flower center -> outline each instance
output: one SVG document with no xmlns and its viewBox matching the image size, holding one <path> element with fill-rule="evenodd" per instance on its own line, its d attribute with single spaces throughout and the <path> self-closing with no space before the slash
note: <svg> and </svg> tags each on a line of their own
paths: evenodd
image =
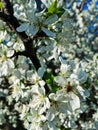
<svg viewBox="0 0 98 130">
<path fill-rule="evenodd" d="M 67 88 L 67 92 L 68 94 L 71 90 L 72 92 L 73 87 L 72 89 L 72 86 L 68 85 Z"/>
</svg>

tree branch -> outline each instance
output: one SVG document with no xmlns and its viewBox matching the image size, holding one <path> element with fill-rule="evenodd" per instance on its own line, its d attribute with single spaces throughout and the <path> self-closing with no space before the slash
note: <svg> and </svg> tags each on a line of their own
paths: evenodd
<svg viewBox="0 0 98 130">
<path fill-rule="evenodd" d="M 81 6 L 80 7 L 80 11 L 82 11 L 85 3 L 85 0 L 82 0 Z"/>
<path fill-rule="evenodd" d="M 27 52 L 25 51 L 20 51 L 18 52 L 14 51 L 14 54 L 9 58 L 17 57 L 23 55 L 21 56 L 26 56 L 27 58 Z"/>
<path fill-rule="evenodd" d="M 28 37 L 25 33 L 26 32 L 18 32 L 17 33 L 16 28 L 20 26 L 19 22 L 15 16 L 13 14 L 14 10 L 13 12 L 13 7 L 10 1 L 11 0 L 2 0 L 2 2 L 4 5 L 3 11 L 0 11 L 0 18 L 4 21 L 5 21 L 8 26 L 13 30 L 14 30 L 15 34 L 16 32 L 17 34 L 22 41 L 25 47 L 25 55 L 30 58 L 30 59 L 34 65 L 37 71 L 41 65 L 40 66 L 40 62 L 37 56 L 36 48 L 33 47 L 32 42 L 32 41 L 34 37 L 32 38 Z M 50 90 L 47 84 L 45 86 L 46 94 L 49 93 Z M 21 55 L 23 54 L 24 55 L 22 52 Z"/>
<path fill-rule="evenodd" d="M 14 15 L 13 14 L 13 8 L 9 0 L 2 0 L 2 1 L 4 4 L 4 10 L 2 11 L 0 11 L 0 16 L 3 21 L 5 21 L 8 26 L 13 30 L 15 30 L 13 31 L 17 33 L 17 34 L 23 42 L 23 43 L 25 47 L 25 49 L 28 55 L 28 58 L 29 56 L 34 65 L 37 70 L 40 66 L 40 63 L 38 57 L 37 59 L 36 50 L 37 49 L 33 48 L 32 43 L 32 39 L 29 38 L 25 33 L 26 32 L 21 32 L 21 33 L 16 31 L 16 28 L 20 26 L 19 22 L 18 21 Z"/>
</svg>

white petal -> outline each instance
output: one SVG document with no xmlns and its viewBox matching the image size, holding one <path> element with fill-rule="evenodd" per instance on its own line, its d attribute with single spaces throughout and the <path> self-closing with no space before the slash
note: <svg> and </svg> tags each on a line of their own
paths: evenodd
<svg viewBox="0 0 98 130">
<path fill-rule="evenodd" d="M 53 122 L 49 122 L 49 126 L 48 124 L 49 130 L 58 130 L 58 129 L 54 123 Z"/>
<path fill-rule="evenodd" d="M 33 12 L 28 10 L 26 13 L 27 16 L 29 21 L 33 22 L 31 23 L 37 23 L 35 22 L 39 19 L 35 16 L 35 12 L 34 14 Z"/>
<path fill-rule="evenodd" d="M 61 63 L 62 64 L 66 64 L 66 60 L 64 59 L 60 56 L 59 59 Z"/>
<path fill-rule="evenodd" d="M 19 32 L 21 32 L 26 31 L 29 25 L 30 24 L 25 23 L 23 25 L 22 23 L 19 27 L 18 26 L 16 30 Z"/>
<path fill-rule="evenodd" d="M 45 68 L 44 67 L 40 67 L 38 70 L 38 75 L 41 77 L 43 77 L 45 70 Z"/>
<path fill-rule="evenodd" d="M 46 106 L 49 110 L 50 106 L 50 102 L 48 98 L 46 98 Z"/>
<path fill-rule="evenodd" d="M 50 1 L 48 0 L 41 0 L 44 5 L 48 8 L 50 5 Z"/>
<path fill-rule="evenodd" d="M 9 68 L 14 68 L 14 62 L 10 59 L 8 59 L 8 62 L 7 62 L 9 66 Z"/>
<path fill-rule="evenodd" d="M 78 78 L 81 83 L 85 83 L 86 82 L 88 77 L 87 72 L 86 74 L 83 70 L 82 72 L 82 69 L 79 69 L 78 74 Z"/>
<path fill-rule="evenodd" d="M 50 37 L 55 37 L 57 35 L 55 33 L 51 31 L 46 28 L 42 27 L 42 31 L 45 32 L 46 35 Z"/>
<path fill-rule="evenodd" d="M 49 98 L 53 100 L 55 100 L 56 94 L 55 93 L 51 93 L 50 95 L 49 93 Z"/>
<path fill-rule="evenodd" d="M 36 16 L 39 17 L 43 15 L 43 14 L 46 10 L 46 8 L 44 9 L 40 12 L 36 13 Z"/>
<path fill-rule="evenodd" d="M 47 24 L 47 25 L 55 23 L 58 19 L 58 16 L 57 15 L 54 15 L 50 16 L 45 20 L 45 24 Z"/>
<path fill-rule="evenodd" d="M 42 80 L 40 80 L 39 83 L 39 85 L 43 87 L 45 84 L 46 83 Z M 43 90 L 44 90 L 44 89 L 43 88 Z"/>
<path fill-rule="evenodd" d="M 62 85 L 62 87 L 66 85 L 67 82 L 66 79 L 61 76 L 56 76 L 54 79 L 56 83 L 58 83 L 61 87 Z"/>
<path fill-rule="evenodd" d="M 34 26 L 32 25 L 31 27 L 30 25 L 26 31 L 26 33 L 28 36 L 35 35 L 36 35 L 37 31 L 38 33 L 39 27 L 38 26 Z"/>
<path fill-rule="evenodd" d="M 8 50 L 7 53 L 7 57 L 10 57 L 14 55 L 14 50 Z"/>
<path fill-rule="evenodd" d="M 14 74 L 19 80 L 21 78 L 21 74 L 19 70 L 15 70 L 14 73 Z"/>
<path fill-rule="evenodd" d="M 85 97 L 89 97 L 90 95 L 90 93 L 88 89 L 85 89 L 84 93 L 85 95 Z"/>
<path fill-rule="evenodd" d="M 80 108 L 80 100 L 78 96 L 73 93 L 71 93 L 70 96 L 70 104 L 73 111 L 79 108 Z"/>
<path fill-rule="evenodd" d="M 98 121 L 95 121 L 95 124 L 96 130 L 98 130 Z"/>
<path fill-rule="evenodd" d="M 28 5 L 28 9 L 32 9 L 33 12 L 35 12 L 37 8 L 37 5 L 35 0 L 30 0 Z"/>
<path fill-rule="evenodd" d="M 78 91 L 81 95 L 82 96 L 85 98 L 85 96 L 84 91 L 85 91 L 82 87 L 78 85 L 77 88 Z"/>
</svg>

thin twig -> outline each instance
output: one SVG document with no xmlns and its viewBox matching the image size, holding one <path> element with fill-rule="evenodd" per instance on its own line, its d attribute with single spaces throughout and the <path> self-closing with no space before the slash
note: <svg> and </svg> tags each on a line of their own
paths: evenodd
<svg viewBox="0 0 98 130">
<path fill-rule="evenodd" d="M 82 0 L 81 6 L 80 7 L 80 11 L 82 11 L 85 3 L 85 0 Z"/>
</svg>

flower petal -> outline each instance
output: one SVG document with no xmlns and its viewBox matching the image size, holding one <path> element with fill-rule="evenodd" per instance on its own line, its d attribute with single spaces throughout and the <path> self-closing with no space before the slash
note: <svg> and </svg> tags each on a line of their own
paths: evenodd
<svg viewBox="0 0 98 130">
<path fill-rule="evenodd" d="M 35 0 L 30 0 L 28 5 L 28 9 L 32 9 L 33 12 L 35 12 L 37 8 L 37 5 Z"/>
<path fill-rule="evenodd" d="M 16 30 L 19 32 L 21 32 L 26 31 L 29 25 L 30 24 L 24 23 L 22 24 L 18 27 L 17 28 Z"/>
<path fill-rule="evenodd" d="M 37 26 L 32 25 L 31 27 L 30 25 L 26 31 L 26 33 L 28 36 L 35 35 L 36 35 L 37 31 L 38 33 L 39 27 Z"/>
<path fill-rule="evenodd" d="M 46 70 L 44 67 L 40 67 L 38 70 L 38 75 L 41 77 L 43 77 L 44 73 Z"/>
<path fill-rule="evenodd" d="M 51 31 L 46 28 L 42 27 L 42 31 L 45 32 L 46 35 L 50 37 L 55 37 L 57 35 L 55 33 Z"/>
<path fill-rule="evenodd" d="M 70 104 L 73 111 L 79 108 L 80 108 L 80 100 L 78 96 L 73 93 L 71 93 L 70 96 Z"/>
<path fill-rule="evenodd" d="M 55 23 L 58 19 L 58 16 L 54 14 L 55 15 L 50 16 L 45 20 L 45 24 L 47 24 L 47 25 Z"/>
</svg>

